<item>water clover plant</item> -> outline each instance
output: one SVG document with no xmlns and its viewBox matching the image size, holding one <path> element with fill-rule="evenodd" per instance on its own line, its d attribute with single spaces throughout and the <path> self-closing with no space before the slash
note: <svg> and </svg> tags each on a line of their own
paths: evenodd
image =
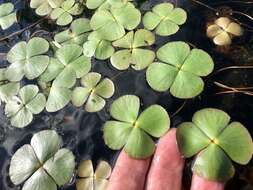
<svg viewBox="0 0 253 190">
<path fill-rule="evenodd" d="M 64 0 L 31 0 L 30 3 L 30 7 L 37 10 L 35 10 L 35 11 L 37 15 L 43 16 L 48 15 L 52 12 L 53 9 L 60 7 Z"/>
<path fill-rule="evenodd" d="M 142 29 L 140 29 L 135 32 L 131 31 L 124 36 L 120 39 L 114 42 L 113 41 L 113 46 L 125 49 L 118 51 L 112 55 L 110 60 L 112 65 L 119 70 L 124 70 L 128 68 L 132 63 L 132 67 L 136 70 L 140 70 L 144 69 L 152 63 L 155 58 L 155 53 L 151 50 L 141 48 L 147 46 L 153 45 L 155 41 L 155 37 L 152 32 Z"/>
<path fill-rule="evenodd" d="M 107 184 L 108 184 L 108 180 L 111 174 L 112 169 L 110 165 L 106 162 L 105 161 L 101 161 L 99 162 L 95 171 L 95 173 L 93 168 L 92 161 L 90 160 L 85 160 L 81 162 L 78 169 L 78 177 L 80 177 L 81 178 L 77 179 L 76 185 L 76 189 L 79 190 L 106 190 Z"/>
<path fill-rule="evenodd" d="M 62 140 L 55 131 L 51 130 L 45 130 L 35 134 L 32 138 L 30 144 L 25 144 L 15 152 L 11 159 L 9 171 L 10 179 L 15 185 L 19 185 L 23 184 L 22 190 L 58 190 L 57 186 L 62 186 L 70 181 L 73 175 L 75 167 L 75 158 L 71 151 L 65 148 L 61 148 L 62 144 Z"/>
<path fill-rule="evenodd" d="M 102 39 L 112 41 L 116 40 L 124 36 L 125 34 L 125 29 L 130 30 L 132 30 L 136 28 L 139 24 L 141 20 L 141 14 L 139 10 L 135 8 L 133 4 L 131 3 L 127 3 L 127 4 L 121 7 L 114 7 L 109 10 L 97 10 L 94 14 L 91 19 L 91 28 L 95 31 L 96 31 L 100 39 Z"/>
<path fill-rule="evenodd" d="M 221 17 L 217 19 L 214 24 L 210 25 L 207 29 L 207 36 L 212 39 L 213 39 L 213 42 L 217 45 L 223 46 L 224 45 L 230 45 L 232 41 L 233 37 L 237 36 L 241 36 L 243 34 L 243 30 L 241 26 L 238 23 L 234 22 L 228 18 L 226 17 Z"/>
<path fill-rule="evenodd" d="M 204 87 L 204 83 L 201 77 L 209 75 L 213 71 L 214 65 L 212 58 L 204 51 L 199 49 L 190 49 L 189 45 L 184 42 L 177 41 L 179 42 L 170 42 L 161 47 L 157 52 L 157 57 L 162 62 L 155 62 L 151 64 L 147 70 L 146 76 L 148 84 L 155 90 L 162 92 L 169 90 L 172 95 L 178 98 L 185 99 L 194 97 L 198 95 L 202 92 Z"/>
<path fill-rule="evenodd" d="M 87 8 L 90 9 L 98 9 L 96 8 L 103 9 L 110 9 L 112 7 L 119 7 L 123 6 L 128 2 L 133 1 L 131 0 L 87 0 L 86 3 Z"/>
<path fill-rule="evenodd" d="M 16 22 L 17 22 L 16 13 L 14 11 L 14 7 L 12 3 L 4 3 L 0 5 L 0 26 L 3 30 L 7 29 L 11 26 Z"/>
<path fill-rule="evenodd" d="M 2 68 L 1 70 L 0 68 L 0 105 L 1 103 L 1 102 L 5 102 L 5 104 L 8 100 L 9 99 L 13 97 L 13 96 L 17 94 L 20 88 L 20 83 L 18 82 L 9 82 L 6 77 L 5 74 L 6 68 Z"/>
<path fill-rule="evenodd" d="M 111 41 L 101 39 L 98 35 L 97 32 L 93 32 L 89 35 L 88 40 L 88 41 L 83 44 L 83 54 L 88 57 L 92 57 L 93 56 L 97 59 L 101 60 L 105 60 L 111 57 L 114 52 L 115 51 L 113 45 L 112 47 L 112 42 L 109 42 Z"/>
<path fill-rule="evenodd" d="M 39 88 L 35 85 L 27 85 L 21 88 L 16 96 L 14 96 L 7 101 L 5 108 L 5 114 L 10 118 L 12 126 L 16 127 L 21 128 L 25 127 L 32 122 L 33 118 L 33 114 L 38 114 L 43 111 L 44 108 L 46 104 L 46 100 L 45 96 L 41 93 L 39 93 Z"/>
<path fill-rule="evenodd" d="M 13 82 L 20 81 L 24 76 L 28 79 L 31 80 L 36 78 L 40 76 L 46 69 L 49 63 L 49 57 L 45 54 L 48 52 L 49 48 L 49 43 L 45 39 L 38 37 L 34 37 L 27 42 L 23 41 L 18 43 L 13 47 L 11 49 L 8 53 L 7 55 L 7 59 L 11 64 L 7 69 L 5 73 L 6 78 L 11 81 Z"/>
<path fill-rule="evenodd" d="M 107 99 L 113 96 L 115 90 L 113 82 L 108 78 L 100 79 L 102 78 L 101 74 L 93 72 L 91 72 L 81 78 L 81 83 L 83 87 L 76 87 L 73 91 L 72 97 L 72 101 L 73 105 L 79 107 L 85 104 L 85 110 L 88 112 L 95 112 L 100 111 L 104 107 L 106 103 L 104 99 Z"/>
<path fill-rule="evenodd" d="M 51 58 L 50 64 L 48 66 L 46 70 L 40 78 L 40 81 L 47 83 L 52 81 L 52 85 L 48 97 L 46 107 L 47 112 L 55 112 L 61 109 L 67 105 L 71 99 L 71 95 L 72 93 L 71 89 L 75 84 L 77 79 L 82 77 L 90 71 L 91 67 L 91 62 L 90 58 L 86 57 L 87 56 L 82 55 L 82 47 L 75 44 L 69 44 L 63 46 L 57 50 L 55 54 L 55 58 Z"/>
<path fill-rule="evenodd" d="M 143 23 L 146 29 L 151 30 L 155 30 L 155 33 L 161 36 L 168 36 L 176 33 L 179 29 L 179 25 L 181 25 L 185 23 L 187 18 L 187 14 L 186 13 L 183 9 L 179 8 L 174 8 L 173 4 L 169 3 L 162 3 L 153 7 L 152 11 L 147 12 L 144 16 L 143 19 Z"/>
<path fill-rule="evenodd" d="M 54 37 L 54 41 L 58 44 L 61 44 L 57 46 L 59 46 L 69 44 L 73 44 L 83 45 L 83 43 L 87 41 L 88 36 L 91 30 L 89 20 L 85 18 L 80 18 L 75 20 L 71 23 L 70 28 L 55 35 Z"/>
<path fill-rule="evenodd" d="M 221 110 L 211 108 L 207 108 L 196 112 L 193 116 L 192 122 L 186 122 L 179 125 L 177 132 L 177 140 L 180 150 L 185 157 L 191 157 L 197 154 L 192 169 L 198 175 L 210 180 L 226 181 L 234 176 L 234 168 L 231 160 L 240 164 L 247 164 L 251 159 L 253 151 L 253 145 L 251 137 L 246 128 L 240 122 L 234 122 L 230 123 L 230 116 Z"/>
<path fill-rule="evenodd" d="M 152 105 L 145 109 L 139 116 L 140 104 L 140 100 L 137 96 L 133 95 L 125 95 L 115 100 L 111 106 L 110 111 L 111 116 L 114 120 L 107 121 L 104 126 L 104 138 L 105 144 L 109 147 L 114 150 L 118 150 L 124 147 L 124 149 L 128 155 L 134 158 L 146 158 L 150 156 L 154 153 L 155 148 L 155 144 L 150 136 L 158 138 L 165 134 L 169 130 L 170 124 L 170 119 L 165 109 L 158 105 Z"/>
<path fill-rule="evenodd" d="M 51 12 L 50 17 L 51 19 L 56 20 L 56 24 L 62 26 L 63 26 L 67 25 L 71 23 L 73 19 L 73 16 L 80 15 L 83 11 L 83 6 L 79 3 L 75 2 L 75 0 L 64 0 L 60 7 L 56 8 Z"/>
</svg>

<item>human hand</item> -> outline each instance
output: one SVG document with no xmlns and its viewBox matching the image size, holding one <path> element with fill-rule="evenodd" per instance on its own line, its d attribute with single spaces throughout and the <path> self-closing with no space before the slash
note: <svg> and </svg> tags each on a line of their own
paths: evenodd
<svg viewBox="0 0 253 190">
<path fill-rule="evenodd" d="M 181 190 L 182 186 L 181 182 L 183 173 L 184 164 L 184 160 L 179 151 L 176 141 L 176 129 L 171 129 L 166 135 L 159 140 L 154 157 L 148 159 L 138 160 L 131 158 L 123 151 L 121 152 L 114 169 L 108 184 L 107 190 Z M 192 181 L 191 190 L 224 190 L 224 184 L 219 182 L 211 181 L 204 179 L 200 177 L 193 173 Z"/>
</svg>

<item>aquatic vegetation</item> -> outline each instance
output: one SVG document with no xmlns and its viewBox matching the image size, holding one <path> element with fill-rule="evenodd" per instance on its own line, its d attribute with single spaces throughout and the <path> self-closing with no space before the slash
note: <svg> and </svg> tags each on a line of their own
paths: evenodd
<svg viewBox="0 0 253 190">
<path fill-rule="evenodd" d="M 7 29 L 11 26 L 16 22 L 17 22 L 16 13 L 15 11 L 14 13 L 14 5 L 11 3 L 4 3 L 0 5 L 0 26 L 3 30 Z"/>
<path fill-rule="evenodd" d="M 101 60 L 105 60 L 111 57 L 113 54 L 115 50 L 113 46 L 112 47 L 112 42 L 108 41 L 109 40 L 104 40 L 99 37 L 97 32 L 93 32 L 89 35 L 88 40 L 88 41 L 83 44 L 83 54 L 88 57 L 92 57 L 93 56 L 97 59 Z"/>
<path fill-rule="evenodd" d="M 50 63 L 46 70 L 40 78 L 41 82 L 49 82 L 53 81 L 47 101 L 46 108 L 47 112 L 55 112 L 61 109 L 67 105 L 71 99 L 72 92 L 70 88 L 72 88 L 76 83 L 76 79 L 81 78 L 90 71 L 91 67 L 91 62 L 90 58 L 86 57 L 87 56 L 82 55 L 82 48 L 79 46 L 74 44 L 70 44 L 62 47 L 57 50 L 55 54 L 55 58 L 51 58 Z"/>
<path fill-rule="evenodd" d="M 6 68 L 2 68 L 1 70 L 0 68 L 0 103 L 3 102 L 5 102 L 5 104 L 8 100 L 9 99 L 18 93 L 20 87 L 20 83 L 18 82 L 9 82 L 5 76 L 5 74 Z"/>
<path fill-rule="evenodd" d="M 121 50 L 118 51 L 112 55 L 110 60 L 112 65 L 119 70 L 123 70 L 127 69 L 131 65 L 136 70 L 140 70 L 144 69 L 150 65 L 153 61 L 155 58 L 155 53 L 151 50 L 146 49 L 142 49 L 142 47 L 153 45 L 155 41 L 155 37 L 152 32 L 142 29 L 140 29 L 135 32 L 131 31 L 124 36 L 120 39 L 112 43 L 114 47 L 124 48 L 125 49 Z"/>
<path fill-rule="evenodd" d="M 144 110 L 141 114 L 139 114 L 140 108 L 140 100 L 137 96 L 131 95 L 125 95 L 115 100 L 111 106 L 110 111 L 111 117 L 116 120 L 107 121 L 104 126 L 104 138 L 105 144 L 109 147 L 114 150 L 118 150 L 124 147 L 124 149 L 128 155 L 134 158 L 146 158 L 150 156 L 154 153 L 155 148 L 155 144 L 150 136 L 158 138 L 165 134 L 169 130 L 170 124 L 170 119 L 165 109 L 158 105 L 152 105 Z"/>
<path fill-rule="evenodd" d="M 121 7 L 116 7 L 109 10 L 97 10 L 92 17 L 91 20 L 90 25 L 91 23 L 91 28 L 95 31 L 100 39 L 102 39 L 112 41 L 116 40 L 124 36 L 125 34 L 125 29 L 128 30 L 132 30 L 136 28 L 139 24 L 141 20 L 141 14 L 139 10 L 135 8 L 133 4 L 129 3 L 127 3 L 127 4 Z"/>
<path fill-rule="evenodd" d="M 105 106 L 106 102 L 104 99 L 108 99 L 109 98 L 113 95 L 115 90 L 113 82 L 108 78 L 100 79 L 102 78 L 101 74 L 93 72 L 91 72 L 81 78 L 81 83 L 83 87 L 76 87 L 73 91 L 72 97 L 72 101 L 73 105 L 79 107 L 85 104 L 85 110 L 88 112 L 97 112 L 101 110 Z"/>
<path fill-rule="evenodd" d="M 54 43 L 57 43 L 57 46 L 60 46 L 68 44 L 72 44 L 83 45 L 83 43 L 87 41 L 88 36 L 91 30 L 90 23 L 90 22 L 88 19 L 84 18 L 80 18 L 73 21 L 70 26 L 69 29 L 66 30 L 56 34 L 54 37 Z"/>
<path fill-rule="evenodd" d="M 15 82 L 19 81 L 25 76 L 26 78 L 31 80 L 36 78 L 40 76 L 46 69 L 49 63 L 49 57 L 45 54 L 48 52 L 49 48 L 49 43 L 45 39 L 38 37 L 34 37 L 27 42 L 23 41 L 18 43 L 13 47 L 11 49 L 8 53 L 7 55 L 7 59 L 11 64 L 7 69 L 5 73 L 6 78 L 10 81 Z"/>
<path fill-rule="evenodd" d="M 83 11 L 83 6 L 79 3 L 75 2 L 75 0 L 66 0 L 61 3 L 60 7 L 54 8 L 50 15 L 50 17 L 51 19 L 56 20 L 56 24 L 62 26 L 63 26 L 67 25 L 71 23 L 73 19 L 73 16 L 80 15 Z"/>
<path fill-rule="evenodd" d="M 87 0 L 86 3 L 87 8 L 90 9 L 98 9 L 96 8 L 103 9 L 110 9 L 112 7 L 119 7 L 123 6 L 128 2 L 133 1 L 131 0 Z"/>
<path fill-rule="evenodd" d="M 20 185 L 23 184 L 22 190 L 46 190 L 57 190 L 57 186 L 62 186 L 69 182 L 74 173 L 75 165 L 75 158 L 72 152 L 65 148 L 61 148 L 62 144 L 61 139 L 55 131 L 51 130 L 45 130 L 34 134 L 31 140 L 31 143 L 24 145 L 15 152 L 11 159 L 9 172 L 11 181 L 16 185 Z"/>
<path fill-rule="evenodd" d="M 48 15 L 52 12 L 53 9 L 60 7 L 64 0 L 31 0 L 30 3 L 30 7 L 37 10 L 35 10 L 35 11 L 37 15 L 43 16 Z"/>
<path fill-rule="evenodd" d="M 21 88 L 16 96 L 14 96 L 7 101 L 5 108 L 5 113 L 9 118 L 10 116 L 12 126 L 20 128 L 26 127 L 33 119 L 33 114 L 38 114 L 43 111 L 44 108 L 46 103 L 46 99 L 44 95 L 41 93 L 39 93 L 39 88 L 35 85 L 27 85 Z"/>
<path fill-rule="evenodd" d="M 168 36 L 176 33 L 179 29 L 179 25 L 181 25 L 185 23 L 187 18 L 187 14 L 186 13 L 183 9 L 179 8 L 174 8 L 174 5 L 170 3 L 162 3 L 157 5 L 153 8 L 153 9 L 145 14 L 143 18 L 143 23 L 146 29 L 151 30 L 155 30 L 155 33 L 161 36 Z"/>
<path fill-rule="evenodd" d="M 215 23 L 207 27 L 207 36 L 212 39 L 215 44 L 220 46 L 229 45 L 231 44 L 233 38 L 237 36 L 241 36 L 243 34 L 243 30 L 241 26 L 237 23 L 226 17 L 221 17 L 217 19 L 216 18 Z"/>
<path fill-rule="evenodd" d="M 199 111 L 194 114 L 191 122 L 185 122 L 179 125 L 177 132 L 177 139 L 180 150 L 187 159 L 197 154 L 192 170 L 200 176 L 212 180 L 225 181 L 233 177 L 235 170 L 231 161 L 241 164 L 247 164 L 251 159 L 253 151 L 253 144 L 249 133 L 245 127 L 239 122 L 234 122 L 230 123 L 230 116 L 221 110 L 211 108 L 207 108 Z"/>
<path fill-rule="evenodd" d="M 104 161 L 100 161 L 98 164 L 96 169 L 94 173 L 92 162 L 91 160 L 83 160 L 85 161 L 81 161 L 81 162 L 78 169 L 78 177 L 76 184 L 76 189 L 79 190 L 106 190 L 106 189 L 108 182 L 109 176 L 110 178 L 112 168 L 111 167 L 108 163 Z"/>
<path fill-rule="evenodd" d="M 146 76 L 148 84 L 155 90 L 160 92 L 164 92 L 169 90 L 172 95 L 178 98 L 185 99 L 194 97 L 198 95 L 203 91 L 204 87 L 204 83 L 201 77 L 209 75 L 213 70 L 214 66 L 212 58 L 204 51 L 199 49 L 190 49 L 189 45 L 184 42 L 177 41 L 179 42 L 170 42 L 161 47 L 157 52 L 157 57 L 161 62 L 155 62 L 151 64 L 147 70 Z"/>
</svg>

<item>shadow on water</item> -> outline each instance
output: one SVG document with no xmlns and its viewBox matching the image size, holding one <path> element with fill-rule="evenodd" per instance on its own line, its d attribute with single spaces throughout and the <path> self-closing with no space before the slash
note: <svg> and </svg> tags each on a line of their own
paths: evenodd
<svg viewBox="0 0 253 190">
<path fill-rule="evenodd" d="M 77 164 L 81 159 L 92 158 L 95 164 L 99 159 L 104 159 L 110 161 L 113 165 L 118 153 L 110 150 L 104 145 L 101 128 L 104 122 L 110 118 L 108 111 L 109 107 L 113 100 L 122 95 L 129 94 L 137 94 L 141 99 L 143 108 L 155 103 L 157 103 L 165 107 L 171 116 L 174 113 L 183 105 L 184 101 L 173 98 L 169 93 L 159 93 L 155 92 L 149 88 L 145 80 L 145 72 L 138 72 L 131 69 L 120 73 L 114 69 L 105 61 L 97 61 L 93 60 L 93 66 L 92 70 L 100 73 L 105 76 L 112 78 L 116 85 L 116 92 L 113 98 L 109 100 L 106 106 L 101 112 L 92 114 L 87 113 L 81 109 L 77 109 L 70 105 L 55 114 L 50 114 L 45 112 L 35 117 L 34 121 L 29 126 L 22 130 L 11 127 L 9 122 L 3 114 L 3 106 L 0 110 L 0 189 L 7 190 L 19 189 L 13 186 L 8 177 L 8 169 L 11 156 L 19 147 L 26 143 L 29 143 L 30 139 L 35 132 L 45 129 L 55 129 L 63 138 L 64 145 L 72 150 L 76 156 Z M 172 119 L 173 128 L 183 121 L 189 121 L 193 113 L 198 110 L 205 107 L 211 107 L 220 108 L 229 113 L 233 119 L 242 122 L 253 135 L 253 97 L 237 93 L 221 94 L 217 95 L 218 92 L 225 91 L 214 84 L 214 80 L 229 86 L 244 87 L 253 86 L 253 70 L 247 69 L 230 69 L 219 73 L 214 73 L 205 80 L 206 85 L 205 90 L 200 96 L 192 100 L 188 100 L 182 108 Z M 206 37 L 205 33 L 206 25 L 210 18 L 214 18 L 215 12 L 190 0 L 174 0 L 173 2 L 187 10 L 188 14 L 188 22 L 175 36 L 164 38 L 157 37 L 157 43 L 151 47 L 155 50 L 162 45 L 169 41 L 178 40 L 183 40 L 193 44 L 200 48 L 205 50 L 211 54 L 215 61 L 215 70 L 234 65 L 240 66 L 245 65 L 252 65 L 253 61 L 253 33 L 245 30 L 245 34 L 242 38 L 235 40 L 233 45 L 229 48 L 222 50 L 217 49 Z M 1 55 L 7 52 L 13 45 L 19 41 L 29 39 L 37 31 L 35 35 L 45 37 L 51 39 L 54 33 L 62 29 L 45 19 L 37 25 L 19 34 L 0 42 L 0 68 L 9 64 L 5 61 L 1 59 Z M 18 11 L 19 22 L 6 31 L 0 31 L 0 39 L 5 36 L 18 31 L 38 21 L 40 18 L 35 15 L 34 11 L 29 8 L 27 0 L 13 1 Z M 248 183 L 253 183 L 251 179 L 253 175 L 252 162 L 246 167 L 237 167 L 236 177 L 227 184 L 227 190 L 243 190 Z M 244 3 L 234 3 L 230 1 L 210 0 L 203 2 L 215 8 L 222 6 L 228 6 L 234 10 L 241 11 L 245 13 L 253 15 L 253 4 L 250 6 Z M 148 10 L 154 5 L 161 2 L 165 2 L 165 0 L 139 0 L 138 5 L 143 11 Z M 188 163 L 185 170 L 184 183 L 185 189 L 187 189 L 190 181 L 190 164 Z M 253 26 L 253 21 L 242 16 L 238 15 L 232 15 L 241 22 Z M 74 180 L 72 184 L 61 189 L 70 190 L 75 189 Z M 0 3 L 7 2 L 6 0 L 0 0 Z M 86 16 L 91 15 L 87 11 Z"/>
</svg>

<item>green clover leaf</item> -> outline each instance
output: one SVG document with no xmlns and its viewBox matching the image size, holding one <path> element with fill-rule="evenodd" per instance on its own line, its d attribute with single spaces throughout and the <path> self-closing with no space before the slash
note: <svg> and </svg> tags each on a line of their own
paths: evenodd
<svg viewBox="0 0 253 190">
<path fill-rule="evenodd" d="M 31 0 L 30 3 L 30 7 L 34 9 L 36 9 L 36 11 L 35 11 L 37 15 L 43 16 L 48 15 L 52 12 L 52 10 L 57 8 L 60 7 L 64 0 Z"/>
<path fill-rule="evenodd" d="M 114 101 L 111 107 L 110 111 L 111 115 L 115 120 L 107 121 L 104 126 L 104 140 L 107 146 L 114 150 L 118 150 L 124 147 L 124 149 L 128 155 L 134 158 L 146 158 L 150 156 L 154 153 L 155 147 L 154 142 L 150 136 L 158 138 L 164 135 L 168 130 L 170 126 L 170 119 L 165 109 L 158 105 L 153 105 L 145 109 L 139 116 L 140 102 L 139 97 L 132 95 L 126 95 L 121 97 Z"/>
<path fill-rule="evenodd" d="M 86 3 L 87 8 L 90 9 L 110 9 L 112 7 L 120 7 L 124 6 L 127 2 L 133 1 L 131 0 L 87 0 Z"/>
<path fill-rule="evenodd" d="M 89 35 L 88 40 L 88 41 L 83 44 L 83 54 L 88 57 L 92 57 L 93 56 L 97 59 L 101 60 L 105 60 L 111 57 L 111 56 L 114 52 L 114 47 L 113 47 L 111 42 L 106 40 L 101 39 L 98 35 L 97 32 L 93 32 Z"/>
<path fill-rule="evenodd" d="M 54 37 L 54 41 L 61 47 L 62 45 L 71 44 L 83 45 L 83 43 L 87 41 L 88 36 L 91 30 L 89 20 L 85 18 L 80 18 L 75 20 L 71 23 L 70 28 L 55 35 Z"/>
<path fill-rule="evenodd" d="M 44 95 L 41 93 L 39 93 L 39 88 L 35 85 L 28 85 L 21 88 L 17 96 L 14 96 L 7 101 L 5 108 L 5 113 L 11 120 L 11 124 L 15 127 L 21 128 L 25 127 L 30 123 L 32 122 L 33 118 L 33 114 L 38 114 L 43 111 L 44 108 L 46 103 L 46 99 Z"/>
<path fill-rule="evenodd" d="M 5 103 L 15 95 L 17 94 L 20 88 L 20 83 L 18 82 L 9 82 L 5 75 L 6 69 L 7 68 L 4 68 L 0 69 L 0 104 L 3 100 L 4 103 L 5 101 Z"/>
<path fill-rule="evenodd" d="M 179 148 L 183 155 L 188 158 L 197 154 L 193 167 L 193 171 L 198 175 L 207 179 L 212 180 L 225 181 L 233 177 L 235 171 L 231 160 L 240 164 L 247 164 L 251 159 L 253 152 L 253 145 L 251 136 L 245 127 L 240 122 L 233 122 L 229 124 L 230 118 L 228 114 L 220 110 L 211 108 L 206 108 L 195 113 L 191 122 L 186 122 L 179 125 L 177 132 L 177 140 Z"/>
<path fill-rule="evenodd" d="M 62 144 L 61 139 L 55 131 L 51 130 L 45 130 L 35 134 L 31 140 L 31 144 L 27 144 L 18 149 L 12 157 L 10 164 L 9 174 L 11 180 L 15 185 L 19 185 L 24 183 L 22 190 L 57 190 L 57 186 L 61 186 L 69 182 L 74 172 L 75 164 L 75 160 L 74 156 L 70 150 L 64 148 L 60 149 Z"/>
<path fill-rule="evenodd" d="M 4 3 L 0 5 L 0 26 L 3 30 L 7 29 L 11 26 L 16 22 L 17 22 L 16 13 L 12 11 L 14 11 L 14 7 L 12 3 Z"/>
<path fill-rule="evenodd" d="M 148 84 L 155 90 L 163 92 L 170 89 L 170 93 L 175 97 L 183 99 L 192 98 L 198 95 L 202 92 L 204 87 L 204 83 L 201 77 L 209 75 L 213 71 L 214 65 L 212 58 L 204 51 L 199 49 L 192 49 L 191 51 L 189 45 L 184 42 L 177 41 L 179 42 L 171 42 L 166 44 L 160 48 L 157 52 L 157 58 L 163 62 L 156 62 L 151 64 L 147 70 L 146 76 Z"/>
<path fill-rule="evenodd" d="M 18 43 L 13 47 L 11 49 L 8 53 L 7 55 L 7 59 L 11 64 L 7 69 L 5 73 L 6 78 L 10 81 L 15 82 L 20 81 L 24 76 L 28 79 L 31 80 L 36 78 L 40 76 L 46 69 L 49 63 L 49 58 L 46 54 L 49 48 L 49 44 L 45 39 L 37 37 L 35 37 L 31 39 L 27 43 L 23 41 Z"/>
<path fill-rule="evenodd" d="M 127 3 L 127 4 L 121 7 L 114 7 L 109 10 L 99 10 L 95 12 L 91 19 L 91 28 L 95 31 L 96 31 L 100 39 L 102 39 L 112 41 L 116 40 L 124 36 L 125 34 L 125 29 L 129 30 L 133 30 L 137 27 L 141 20 L 141 14 L 139 10 L 135 8 L 133 4 L 129 3 Z"/>
<path fill-rule="evenodd" d="M 99 162 L 95 171 L 95 173 L 93 168 L 92 161 L 90 160 L 85 160 L 81 162 L 78 169 L 78 177 L 76 184 L 76 189 L 79 190 L 106 190 L 107 184 L 108 184 L 108 180 L 111 174 L 112 169 L 110 165 L 106 162 L 105 161 L 101 161 Z"/>
<path fill-rule="evenodd" d="M 153 61 L 155 58 L 155 53 L 151 50 L 140 48 L 143 47 L 152 45 L 155 41 L 155 37 L 152 32 L 142 29 L 140 29 L 135 32 L 131 31 L 124 36 L 120 39 L 114 42 L 113 41 L 113 46 L 121 48 L 125 48 L 122 50 L 120 50 L 113 54 L 111 58 L 111 63 L 116 69 L 120 70 L 124 70 L 129 68 L 130 64 L 132 64 L 132 67 L 136 70 L 140 70 L 144 69 L 150 65 Z"/>
<path fill-rule="evenodd" d="M 73 105 L 79 107 L 85 104 L 85 110 L 88 112 L 97 112 L 101 110 L 102 110 L 106 103 L 104 99 L 107 99 L 113 96 L 115 90 L 113 82 L 109 79 L 107 78 L 103 78 L 105 79 L 101 80 L 101 74 L 92 72 L 84 76 L 81 80 L 82 87 L 76 87 L 73 91 L 72 97 L 72 101 Z"/>
<path fill-rule="evenodd" d="M 179 25 L 181 25 L 185 23 L 187 18 L 187 14 L 186 13 L 183 9 L 179 8 L 174 8 L 173 4 L 169 3 L 163 3 L 156 5 L 153 9 L 145 14 L 143 18 L 143 23 L 146 29 L 151 30 L 155 30 L 156 34 L 157 34 L 161 36 L 168 36 L 176 33 L 179 29 Z"/>
<path fill-rule="evenodd" d="M 71 23 L 73 19 L 73 16 L 80 15 L 83 11 L 83 7 L 80 3 L 76 3 L 75 0 L 67 0 L 63 2 L 60 7 L 56 8 L 51 12 L 50 17 L 51 19 L 56 20 L 56 24 L 62 26 L 63 26 L 67 25 Z"/>
<path fill-rule="evenodd" d="M 74 86 L 77 78 L 81 78 L 90 71 L 91 67 L 91 62 L 90 58 L 86 57 L 87 56 L 82 55 L 82 47 L 74 44 L 69 44 L 63 46 L 56 51 L 55 58 L 51 58 L 50 63 L 45 72 L 41 75 L 40 80 L 45 83 L 52 82 L 52 84 L 48 98 L 46 106 L 46 110 L 49 112 L 55 112 L 61 109 L 67 105 L 71 99 L 71 92 L 70 88 Z"/>
</svg>

